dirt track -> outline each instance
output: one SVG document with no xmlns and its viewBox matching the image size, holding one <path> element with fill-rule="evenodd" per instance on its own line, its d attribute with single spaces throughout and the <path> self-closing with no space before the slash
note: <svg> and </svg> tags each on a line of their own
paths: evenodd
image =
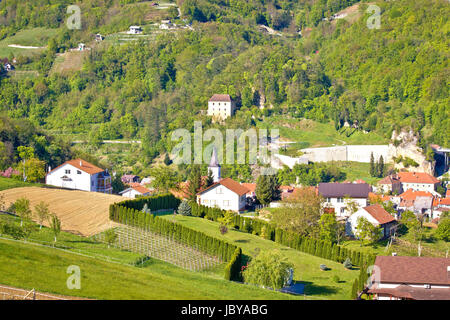
<svg viewBox="0 0 450 320">
<path fill-rule="evenodd" d="M 125 200 L 119 196 L 99 193 L 74 190 L 68 190 L 33 187 L 23 187 L 5 190 L 0 192 L 0 194 L 4 194 L 7 207 L 21 197 L 25 197 L 30 200 L 30 206 L 32 210 L 40 201 L 46 202 L 49 206 L 50 212 L 56 214 L 61 221 L 61 230 L 85 236 L 90 236 L 105 230 L 116 224 L 109 220 L 109 204 Z M 48 226 L 48 221 L 43 224 Z"/>
<path fill-rule="evenodd" d="M 53 294 L 48 293 L 34 292 L 30 290 L 26 290 L 8 286 L 0 285 L 0 300 L 87 300 L 86 298 L 82 298 L 76 297 Z"/>
</svg>

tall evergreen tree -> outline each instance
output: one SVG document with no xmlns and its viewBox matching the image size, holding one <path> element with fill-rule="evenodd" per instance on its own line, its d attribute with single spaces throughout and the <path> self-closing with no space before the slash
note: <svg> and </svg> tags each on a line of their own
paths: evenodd
<svg viewBox="0 0 450 320">
<path fill-rule="evenodd" d="M 189 180 L 189 188 L 190 198 L 191 200 L 195 200 L 197 192 L 200 190 L 202 181 L 201 173 L 199 165 L 192 165 L 190 176 L 188 182 Z"/>
<path fill-rule="evenodd" d="M 373 177 L 377 176 L 376 175 L 376 170 L 374 156 L 372 151 L 370 161 L 370 175 Z"/>
<path fill-rule="evenodd" d="M 384 176 L 385 170 L 385 166 L 383 156 L 380 156 L 377 168 L 377 177 L 382 178 Z"/>
</svg>

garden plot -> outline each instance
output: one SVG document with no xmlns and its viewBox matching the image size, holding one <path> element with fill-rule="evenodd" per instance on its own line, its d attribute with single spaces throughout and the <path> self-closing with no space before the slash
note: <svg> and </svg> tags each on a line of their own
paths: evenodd
<svg viewBox="0 0 450 320">
<path fill-rule="evenodd" d="M 199 271 L 204 269 L 208 269 L 222 263 L 219 258 L 205 253 L 193 247 L 188 246 L 178 242 L 171 238 L 166 237 L 153 232 L 148 231 L 128 226 L 122 225 L 114 229 L 118 238 L 113 245 L 118 248 L 132 251 L 153 258 L 158 259 L 191 271 Z M 97 241 L 105 242 L 105 233 L 94 236 Z"/>
</svg>

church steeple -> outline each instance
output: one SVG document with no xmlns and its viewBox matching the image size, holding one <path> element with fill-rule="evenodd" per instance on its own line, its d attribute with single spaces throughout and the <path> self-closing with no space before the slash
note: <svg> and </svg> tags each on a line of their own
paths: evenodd
<svg viewBox="0 0 450 320">
<path fill-rule="evenodd" d="M 209 169 L 212 173 L 213 178 L 214 182 L 216 182 L 220 181 L 221 177 L 221 168 L 217 157 L 217 153 L 216 148 L 213 148 L 213 150 L 210 163 L 208 167 L 208 171 Z"/>
</svg>

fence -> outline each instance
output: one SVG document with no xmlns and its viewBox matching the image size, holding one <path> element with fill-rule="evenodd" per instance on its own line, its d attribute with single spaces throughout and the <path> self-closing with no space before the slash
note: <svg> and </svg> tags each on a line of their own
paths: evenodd
<svg viewBox="0 0 450 320">
<path fill-rule="evenodd" d="M 1 300 L 67 300 L 70 298 L 63 298 L 65 297 L 51 295 L 38 292 L 34 289 L 30 290 L 26 290 L 7 286 L 0 285 L 0 296 Z"/>
</svg>

